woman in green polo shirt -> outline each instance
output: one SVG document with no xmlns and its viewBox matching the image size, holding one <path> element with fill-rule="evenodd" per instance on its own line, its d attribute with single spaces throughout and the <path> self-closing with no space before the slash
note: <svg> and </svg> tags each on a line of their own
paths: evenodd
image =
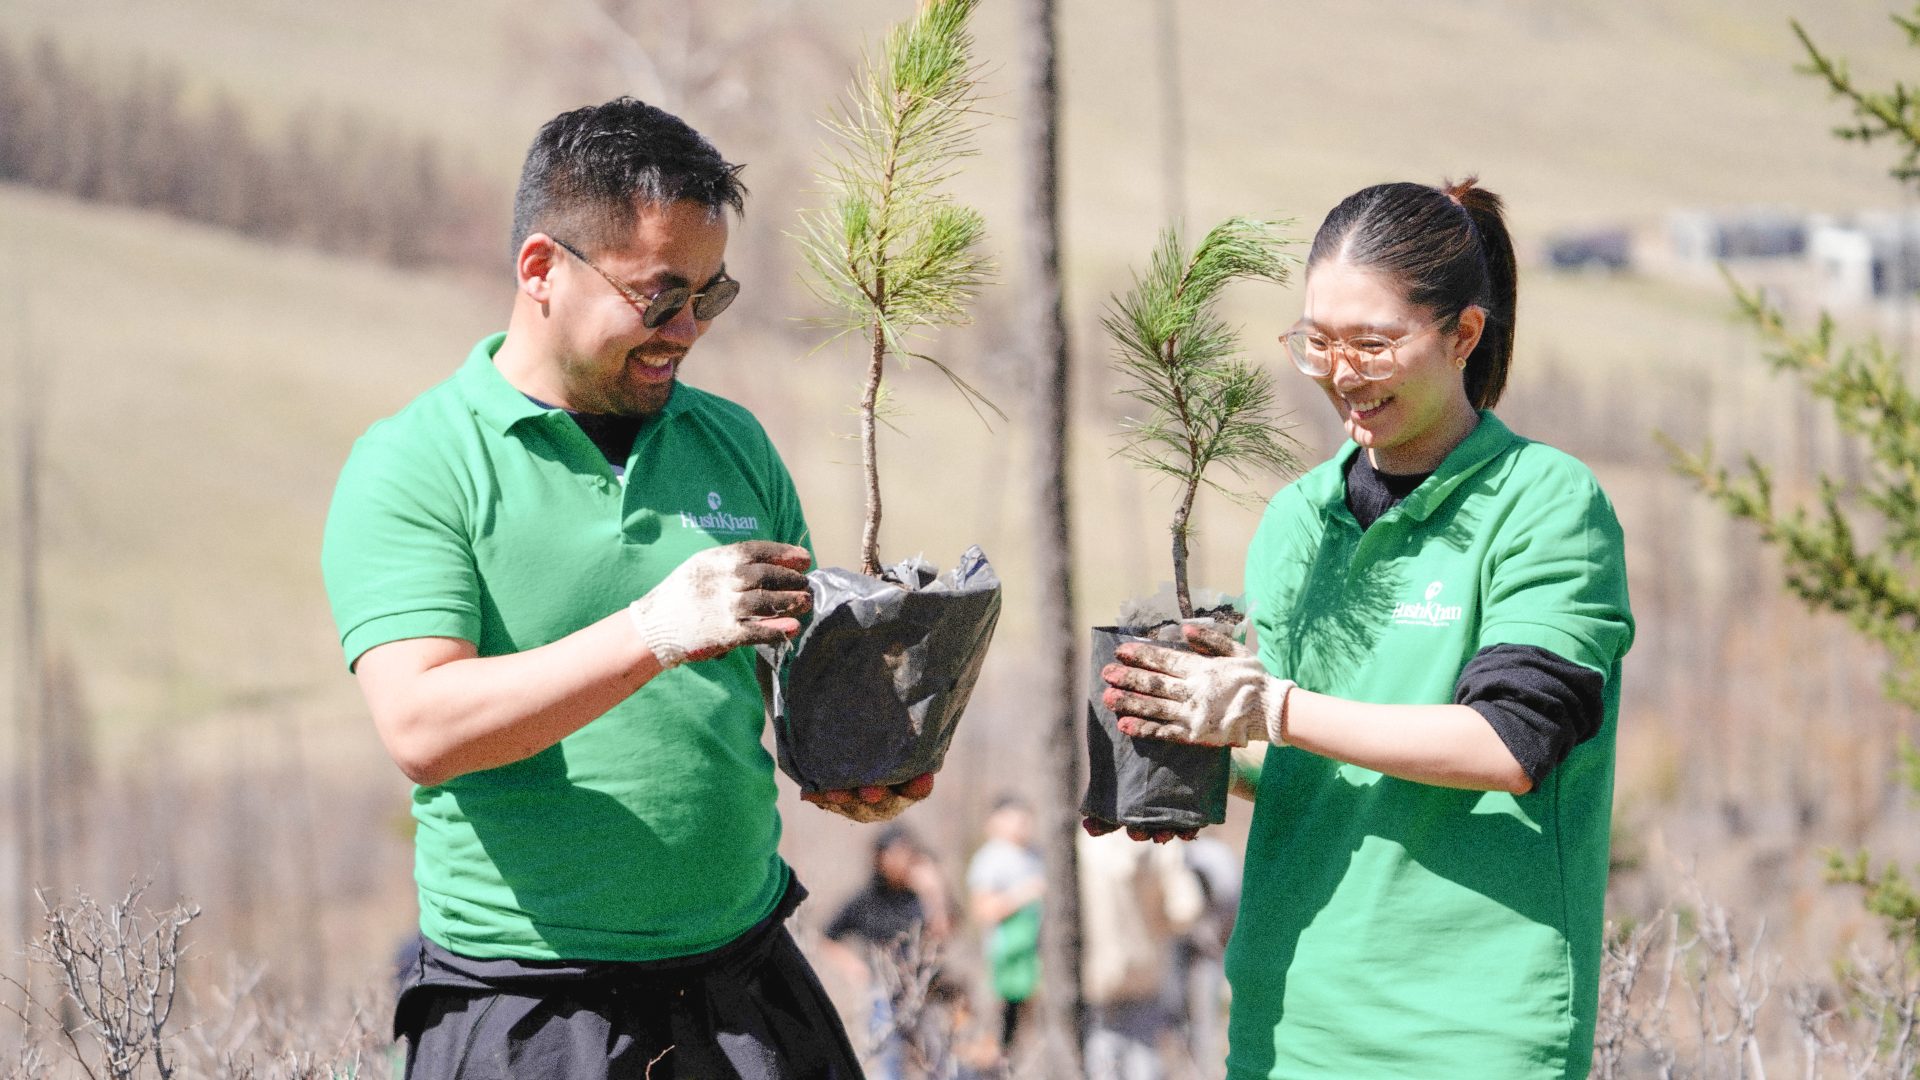
<svg viewBox="0 0 1920 1080">
<path fill-rule="evenodd" d="M 1566 454 L 1514 434 L 1491 411 L 1505 384 L 1514 334 L 1516 268 L 1499 198 L 1470 181 L 1441 188 L 1400 182 L 1367 188 L 1342 201 L 1319 228 L 1308 261 L 1303 316 L 1282 339 L 1296 366 L 1325 392 L 1350 437 L 1337 453 L 1273 498 L 1248 553 L 1246 581 L 1254 654 L 1189 630 L 1195 653 L 1131 644 L 1105 672 L 1108 702 L 1132 734 L 1222 745 L 1266 742 L 1265 754 L 1236 757 L 1236 789 L 1255 799 L 1242 905 L 1226 961 L 1233 992 L 1229 1080 L 1341 1076 L 1561 1078 L 1587 1075 L 1596 1008 L 1621 660 L 1633 638 L 1619 523 L 1590 471 Z"/>
</svg>

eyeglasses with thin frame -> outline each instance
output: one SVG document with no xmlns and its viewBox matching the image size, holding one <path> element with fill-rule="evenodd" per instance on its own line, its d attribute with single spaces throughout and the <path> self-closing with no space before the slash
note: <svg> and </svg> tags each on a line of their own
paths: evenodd
<svg viewBox="0 0 1920 1080">
<path fill-rule="evenodd" d="M 1391 377 L 1397 368 L 1397 349 L 1413 338 L 1447 322 L 1452 316 L 1443 316 L 1417 326 L 1394 339 L 1377 334 L 1364 334 L 1345 339 L 1336 338 L 1315 329 L 1295 328 L 1280 336 L 1296 367 L 1310 377 L 1323 378 L 1332 373 L 1336 351 L 1344 354 L 1350 366 L 1365 380 L 1380 381 Z"/>
<path fill-rule="evenodd" d="M 648 297 L 622 283 L 568 242 L 549 234 L 549 239 L 600 275 L 642 313 L 642 324 L 648 329 L 656 329 L 668 322 L 690 303 L 696 320 L 708 321 L 722 313 L 738 295 L 741 285 L 723 270 L 697 292 L 685 285 L 667 287 Z"/>
</svg>

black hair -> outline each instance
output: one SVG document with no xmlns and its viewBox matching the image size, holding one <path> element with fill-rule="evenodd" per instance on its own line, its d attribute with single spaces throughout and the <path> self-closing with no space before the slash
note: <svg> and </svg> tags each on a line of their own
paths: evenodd
<svg viewBox="0 0 1920 1080">
<path fill-rule="evenodd" d="M 710 142 L 674 115 L 625 95 L 600 105 L 580 108 L 557 116 L 541 127 L 527 154 L 515 198 L 512 249 L 516 255 L 530 234 L 543 231 L 593 253 L 621 243 L 632 231 L 637 202 L 662 206 L 681 201 L 693 202 L 717 216 L 728 207 L 741 214 L 746 190 L 739 177 L 742 166 L 726 162 Z"/>
<path fill-rule="evenodd" d="M 1503 219 L 1503 201 L 1472 178 L 1440 187 L 1405 182 L 1374 185 L 1347 197 L 1328 215 L 1316 235 L 1308 259 L 1308 272 L 1327 259 L 1339 259 L 1353 266 L 1381 272 L 1402 286 L 1410 303 L 1430 309 L 1442 318 L 1455 318 L 1468 306 L 1480 306 L 1486 313 L 1486 326 L 1463 372 L 1468 398 L 1476 408 L 1492 408 L 1503 392 L 1511 360 L 1517 292 L 1517 270 L 1510 236 Z"/>
<path fill-rule="evenodd" d="M 996 797 L 990 808 L 990 813 L 996 813 L 1008 809 L 1013 809 L 1028 813 L 1033 813 L 1032 804 L 1024 797 L 1016 793 L 1006 792 Z"/>
<path fill-rule="evenodd" d="M 896 845 L 903 844 L 917 851 L 924 849 L 912 829 L 903 824 L 894 822 L 889 823 L 877 832 L 874 839 L 874 850 L 876 855 Z"/>
</svg>

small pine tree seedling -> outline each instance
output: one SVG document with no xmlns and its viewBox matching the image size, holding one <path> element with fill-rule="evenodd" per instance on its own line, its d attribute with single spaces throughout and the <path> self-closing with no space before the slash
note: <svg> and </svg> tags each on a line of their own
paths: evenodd
<svg viewBox="0 0 1920 1080">
<path fill-rule="evenodd" d="M 1174 226 L 1164 232 L 1144 275 L 1136 275 L 1132 291 L 1112 302 L 1102 322 L 1115 344 L 1114 366 L 1126 382 L 1120 392 L 1147 406 L 1145 415 L 1128 421 L 1119 454 L 1140 467 L 1172 477 L 1181 493 L 1171 524 L 1174 589 L 1182 619 L 1194 615 L 1188 580 L 1188 556 L 1193 504 L 1203 483 L 1242 503 L 1255 497 L 1242 487 L 1227 488 L 1208 474 L 1214 465 L 1224 466 L 1244 486 L 1257 471 L 1287 474 L 1299 471 L 1298 443 L 1286 433 L 1275 410 L 1271 372 L 1239 357 L 1238 333 L 1216 314 L 1217 301 L 1228 283 L 1247 278 L 1285 284 L 1296 260 L 1282 249 L 1291 242 L 1280 233 L 1283 222 L 1234 216 L 1211 230 L 1189 254 Z"/>
<path fill-rule="evenodd" d="M 910 338 L 935 326 L 967 322 L 967 308 L 990 269 L 978 248 L 984 233 L 984 218 L 939 189 L 972 154 L 977 113 L 971 36 L 966 26 L 978 0 L 928 0 L 910 21 L 892 29 L 878 63 L 871 60 L 856 81 L 851 107 L 826 124 L 844 143 L 821 174 L 832 205 L 803 214 L 800 242 L 809 267 L 808 286 L 835 312 L 823 321 L 844 335 L 859 335 L 867 349 L 868 369 L 859 411 L 866 486 L 866 514 L 862 544 L 862 572 L 879 575 L 878 536 L 881 514 L 876 438 L 887 356 L 926 360 L 948 377 L 970 405 L 1000 412 L 950 366 L 910 347 Z"/>
</svg>

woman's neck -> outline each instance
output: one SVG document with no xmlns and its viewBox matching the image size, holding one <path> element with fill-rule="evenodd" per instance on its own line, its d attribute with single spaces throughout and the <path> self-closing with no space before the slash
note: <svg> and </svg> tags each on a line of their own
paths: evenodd
<svg viewBox="0 0 1920 1080">
<path fill-rule="evenodd" d="M 1385 449 L 1367 448 L 1368 462 L 1380 473 L 1399 476 L 1428 474 L 1436 470 L 1446 457 L 1476 429 L 1480 419 L 1480 412 L 1468 406 L 1463 410 L 1451 410 L 1433 429 L 1415 440 Z"/>
</svg>

